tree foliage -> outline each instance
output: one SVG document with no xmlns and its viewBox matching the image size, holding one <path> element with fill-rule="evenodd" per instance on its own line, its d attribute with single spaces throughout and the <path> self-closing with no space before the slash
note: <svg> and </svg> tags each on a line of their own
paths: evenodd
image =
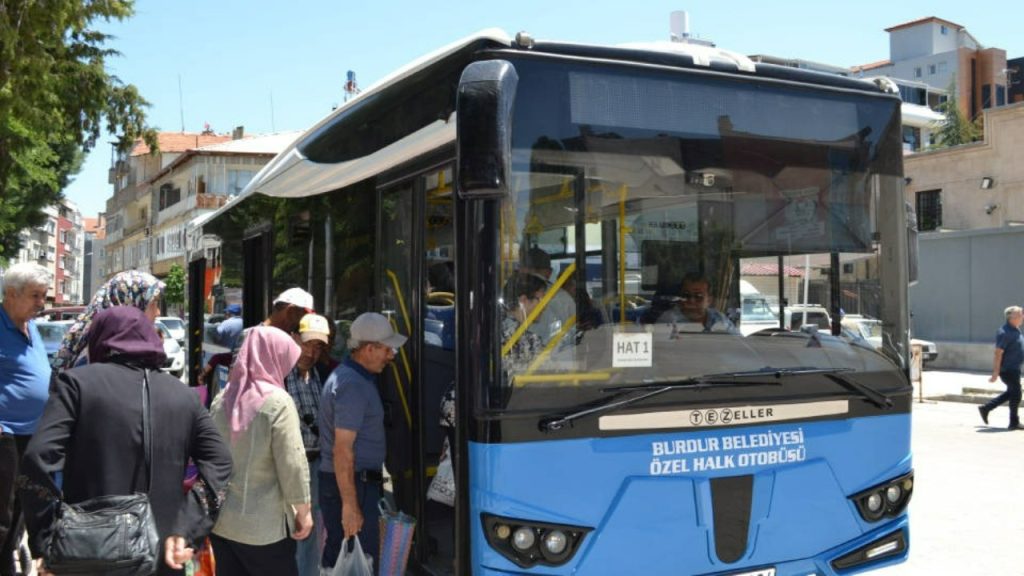
<svg viewBox="0 0 1024 576">
<path fill-rule="evenodd" d="M 937 125 L 935 149 L 970 143 L 976 141 L 981 138 L 983 130 L 981 124 L 981 117 L 970 119 L 960 108 L 955 81 L 948 89 L 948 99 L 940 105 L 939 109 L 946 117 L 945 121 Z"/>
<path fill-rule="evenodd" d="M 93 148 L 102 132 L 118 135 L 118 151 L 128 151 L 137 139 L 141 138 L 156 150 L 156 131 L 146 126 L 144 110 L 148 105 L 133 85 L 126 85 L 106 70 L 106 60 L 119 53 L 104 46 L 110 37 L 92 28 L 95 21 L 125 20 L 133 13 L 133 0 L 60 0 L 45 2 L 34 0 L 0 0 L 0 201 L 0 263 L 14 257 L 20 248 L 19 232 L 23 229 L 40 225 L 46 220 L 42 210 L 61 199 L 63 189 L 81 166 L 85 154 Z"/>
<path fill-rule="evenodd" d="M 185 272 L 182 266 L 177 263 L 173 263 L 170 268 L 167 275 L 164 279 L 165 284 L 164 299 L 169 304 L 176 305 L 180 305 L 184 303 L 185 295 Z"/>
</svg>

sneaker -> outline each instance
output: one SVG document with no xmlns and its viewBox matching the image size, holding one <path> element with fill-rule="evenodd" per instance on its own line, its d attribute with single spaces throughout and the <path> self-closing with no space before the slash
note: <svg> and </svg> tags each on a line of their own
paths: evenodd
<svg viewBox="0 0 1024 576">
<path fill-rule="evenodd" d="M 984 406 L 980 406 L 979 405 L 978 410 L 983 421 L 987 426 L 988 423 L 988 418 L 989 410 Z"/>
</svg>

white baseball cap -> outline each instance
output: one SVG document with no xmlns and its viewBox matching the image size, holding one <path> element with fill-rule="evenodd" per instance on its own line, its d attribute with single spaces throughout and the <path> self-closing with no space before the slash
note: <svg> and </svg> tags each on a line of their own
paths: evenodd
<svg viewBox="0 0 1024 576">
<path fill-rule="evenodd" d="M 306 342 L 312 340 L 318 340 L 328 344 L 329 340 L 330 329 L 329 322 L 325 317 L 314 314 L 307 314 L 301 320 L 299 324 L 299 331 L 302 342 Z"/>
<path fill-rule="evenodd" d="M 311 314 L 314 310 L 314 300 L 312 295 L 300 288 L 295 287 L 286 290 L 279 294 L 273 302 L 275 304 L 282 302 L 302 308 Z"/>
<path fill-rule="evenodd" d="M 403 345 L 407 340 L 406 336 L 394 332 L 388 319 L 379 313 L 369 312 L 359 315 L 351 325 L 348 345 L 350 349 L 358 348 L 360 344 L 370 342 L 377 342 L 393 348 L 397 348 Z"/>
</svg>

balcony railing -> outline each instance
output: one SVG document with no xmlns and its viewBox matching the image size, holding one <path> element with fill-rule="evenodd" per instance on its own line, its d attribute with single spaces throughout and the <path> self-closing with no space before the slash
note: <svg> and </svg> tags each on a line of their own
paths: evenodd
<svg viewBox="0 0 1024 576">
<path fill-rule="evenodd" d="M 195 197 L 195 209 L 217 209 L 226 205 L 228 197 L 227 196 L 208 194 L 197 194 Z"/>
</svg>

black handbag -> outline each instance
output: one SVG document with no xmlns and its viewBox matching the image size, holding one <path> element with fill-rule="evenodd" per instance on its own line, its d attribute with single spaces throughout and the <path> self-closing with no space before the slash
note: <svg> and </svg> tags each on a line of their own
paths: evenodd
<svg viewBox="0 0 1024 576">
<path fill-rule="evenodd" d="M 149 488 L 144 494 L 101 496 L 72 505 L 60 499 L 52 532 L 44 556 L 45 567 L 54 574 L 100 574 L 110 576 L 143 576 L 155 573 L 160 556 L 159 539 L 147 492 L 152 489 L 151 433 L 148 369 L 143 377 L 143 448 Z"/>
</svg>

